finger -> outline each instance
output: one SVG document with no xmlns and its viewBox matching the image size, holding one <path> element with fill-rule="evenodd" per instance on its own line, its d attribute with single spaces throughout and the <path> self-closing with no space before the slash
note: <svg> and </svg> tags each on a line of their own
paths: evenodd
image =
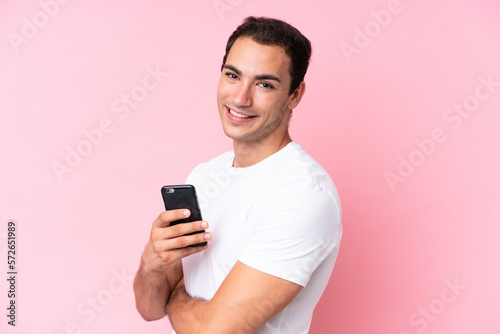
<svg viewBox="0 0 500 334">
<path fill-rule="evenodd" d="M 207 249 L 208 245 L 201 247 L 189 247 L 178 249 L 172 250 L 163 254 L 162 259 L 164 263 L 168 265 L 169 264 L 179 260 L 190 255 L 198 253 Z"/>
<path fill-rule="evenodd" d="M 187 209 L 178 209 L 174 210 L 168 210 L 161 213 L 158 217 L 153 224 L 153 227 L 165 227 L 170 225 L 170 223 L 177 220 L 186 218 L 190 216 L 190 211 Z"/>
<path fill-rule="evenodd" d="M 158 253 L 162 253 L 174 250 L 185 248 L 200 248 L 198 247 L 189 247 L 189 246 L 206 242 L 211 240 L 212 236 L 210 232 L 202 232 L 204 233 L 199 233 L 191 235 L 186 235 L 175 238 L 165 239 L 157 241 L 153 244 L 154 251 Z"/>
<path fill-rule="evenodd" d="M 184 235 L 202 231 L 207 229 L 209 225 L 207 221 L 194 221 L 196 222 L 185 223 L 179 224 L 165 228 L 159 229 L 161 234 L 161 238 L 167 239 L 176 238 Z"/>
<path fill-rule="evenodd" d="M 176 238 L 184 235 L 202 231 L 207 229 L 209 226 L 208 222 L 204 221 L 196 221 L 194 222 L 178 224 L 173 226 L 157 227 L 153 227 L 151 231 L 151 241 L 155 242 L 159 240 Z"/>
</svg>

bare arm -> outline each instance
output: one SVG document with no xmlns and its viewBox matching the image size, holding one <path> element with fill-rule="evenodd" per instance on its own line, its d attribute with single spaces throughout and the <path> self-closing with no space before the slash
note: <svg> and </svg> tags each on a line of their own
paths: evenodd
<svg viewBox="0 0 500 334">
<path fill-rule="evenodd" d="M 189 210 L 169 210 L 160 214 L 153 224 L 149 241 L 142 256 L 140 265 L 134 281 L 134 289 L 137 309 L 143 318 L 148 321 L 158 320 L 166 316 L 165 307 L 173 289 L 182 277 L 182 258 L 206 249 L 208 247 L 187 247 L 187 246 L 207 241 L 211 238 L 210 233 L 203 233 L 186 236 L 185 234 L 206 229 L 209 223 L 201 221 L 170 226 L 170 222 L 190 216 Z"/>
<path fill-rule="evenodd" d="M 213 298 L 209 301 L 193 298 L 186 293 L 183 280 L 178 283 L 171 295 L 166 307 L 166 311 L 174 328 L 179 334 L 200 333 L 216 333 L 220 334 L 231 333 L 253 333 L 287 306 L 297 295 L 302 290 L 301 286 L 286 280 L 261 272 L 238 261 L 223 282 Z"/>
</svg>

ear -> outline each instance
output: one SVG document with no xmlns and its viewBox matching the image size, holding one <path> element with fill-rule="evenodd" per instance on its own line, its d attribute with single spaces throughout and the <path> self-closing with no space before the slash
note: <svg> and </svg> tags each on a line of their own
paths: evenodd
<svg viewBox="0 0 500 334">
<path fill-rule="evenodd" d="M 304 81 L 302 81 L 296 89 L 289 97 L 288 107 L 291 111 L 292 110 L 297 107 L 301 100 L 305 92 L 305 90 L 306 86 Z"/>
</svg>

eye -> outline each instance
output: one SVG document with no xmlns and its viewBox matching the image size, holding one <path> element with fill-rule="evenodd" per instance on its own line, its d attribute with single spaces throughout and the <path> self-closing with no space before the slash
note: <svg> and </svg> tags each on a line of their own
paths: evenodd
<svg viewBox="0 0 500 334">
<path fill-rule="evenodd" d="M 236 79 L 238 78 L 237 75 L 232 72 L 226 72 L 225 74 L 228 78 L 232 79 Z"/>
<path fill-rule="evenodd" d="M 266 89 L 273 89 L 274 87 L 270 84 L 266 82 L 263 82 L 259 83 L 260 86 Z"/>
</svg>

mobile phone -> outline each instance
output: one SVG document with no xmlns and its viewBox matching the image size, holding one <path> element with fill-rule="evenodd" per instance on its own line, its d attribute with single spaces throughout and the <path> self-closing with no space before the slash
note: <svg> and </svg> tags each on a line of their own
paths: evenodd
<svg viewBox="0 0 500 334">
<path fill-rule="evenodd" d="M 166 210 L 183 209 L 189 209 L 191 213 L 189 217 L 177 220 L 170 223 L 171 226 L 182 223 L 187 223 L 202 220 L 201 212 L 199 208 L 195 187 L 192 185 L 187 184 L 185 185 L 177 185 L 163 186 L 161 191 Z M 191 247 L 198 246 L 205 246 L 207 242 L 191 245 Z M 204 230 L 186 234 L 189 235 L 206 232 Z"/>
</svg>

